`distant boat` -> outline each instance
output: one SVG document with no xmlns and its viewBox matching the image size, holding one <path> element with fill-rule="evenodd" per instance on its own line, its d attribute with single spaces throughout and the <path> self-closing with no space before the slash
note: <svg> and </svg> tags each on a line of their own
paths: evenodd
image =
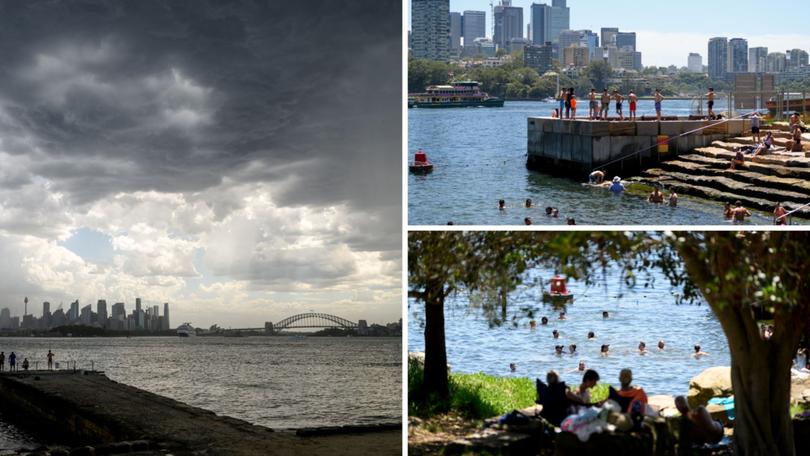
<svg viewBox="0 0 810 456">
<path fill-rule="evenodd" d="M 503 107 L 504 103 L 503 99 L 490 96 L 485 92 L 480 89 L 480 83 L 476 81 L 460 81 L 445 85 L 432 85 L 426 88 L 426 93 L 408 94 L 408 108 L 448 108 L 471 107 Z"/>
<path fill-rule="evenodd" d="M 192 327 L 190 323 L 184 323 L 177 328 L 177 335 L 181 337 L 191 337 L 196 336 L 196 330 Z"/>
<path fill-rule="evenodd" d="M 545 103 L 556 103 L 557 101 L 558 100 L 552 97 L 547 97 L 542 100 Z"/>
</svg>

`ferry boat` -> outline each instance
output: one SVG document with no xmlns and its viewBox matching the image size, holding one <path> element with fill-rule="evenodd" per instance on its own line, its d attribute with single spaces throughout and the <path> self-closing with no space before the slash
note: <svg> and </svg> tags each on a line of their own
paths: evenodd
<svg viewBox="0 0 810 456">
<path fill-rule="evenodd" d="M 432 85 L 427 88 L 425 93 L 413 94 L 409 94 L 408 99 L 408 108 L 447 108 L 470 107 L 503 107 L 504 103 L 503 99 L 490 96 L 481 90 L 479 82 L 475 81 L 460 81 L 445 85 Z"/>
<path fill-rule="evenodd" d="M 196 336 L 196 330 L 192 327 L 190 323 L 184 323 L 177 328 L 177 335 L 181 337 L 192 337 Z"/>
</svg>

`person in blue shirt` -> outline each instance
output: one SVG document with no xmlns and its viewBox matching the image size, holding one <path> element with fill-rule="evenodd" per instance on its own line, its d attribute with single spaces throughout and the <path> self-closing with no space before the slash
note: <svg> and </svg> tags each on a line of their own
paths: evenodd
<svg viewBox="0 0 810 456">
<path fill-rule="evenodd" d="M 625 189 L 624 185 L 622 184 L 621 179 L 619 176 L 615 176 L 617 177 L 614 177 L 613 182 L 609 188 L 610 191 L 614 193 L 618 194 L 624 191 Z"/>
</svg>

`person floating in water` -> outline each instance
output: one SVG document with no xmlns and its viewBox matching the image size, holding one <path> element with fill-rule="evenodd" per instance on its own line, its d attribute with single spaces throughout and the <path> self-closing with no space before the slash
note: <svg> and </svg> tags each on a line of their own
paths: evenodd
<svg viewBox="0 0 810 456">
<path fill-rule="evenodd" d="M 576 348 L 577 348 L 576 344 L 570 344 L 568 348 L 569 348 L 569 354 L 575 354 L 576 352 Z"/>
<path fill-rule="evenodd" d="M 641 341 L 638 346 L 639 354 L 642 355 L 646 355 L 647 353 L 646 346 L 645 342 Z"/>
<path fill-rule="evenodd" d="M 665 346 L 665 344 L 664 340 L 659 340 L 657 345 L 659 350 L 664 350 Z"/>
<path fill-rule="evenodd" d="M 701 358 L 702 356 L 706 356 L 709 354 L 708 353 L 701 351 L 701 346 L 697 343 L 694 347 L 694 352 L 691 356 L 697 359 Z"/>
<path fill-rule="evenodd" d="M 501 211 L 505 210 L 505 200 L 501 199 L 500 201 L 499 199 L 498 207 Z"/>
<path fill-rule="evenodd" d="M 530 329 L 534 330 L 535 328 L 536 330 L 536 321 L 532 319 L 529 323 Z"/>
<path fill-rule="evenodd" d="M 567 218 L 566 223 L 567 221 L 567 225 L 572 225 L 570 226 L 576 225 L 576 222 L 574 218 Z"/>
<path fill-rule="evenodd" d="M 547 325 L 549 320 L 548 319 L 547 317 L 543 316 L 541 319 L 541 325 Z"/>
<path fill-rule="evenodd" d="M 609 354 L 609 344 L 603 344 L 600 349 L 600 355 L 604 357 L 608 356 Z"/>
<path fill-rule="evenodd" d="M 605 319 L 609 318 L 609 312 L 607 311 L 603 311 L 602 314 L 603 319 Z"/>
<path fill-rule="evenodd" d="M 558 320 L 566 320 L 566 313 L 563 311 L 562 310 L 559 314 Z"/>
<path fill-rule="evenodd" d="M 590 340 L 595 338 L 595 333 L 593 331 L 589 331 L 587 335 L 587 339 Z"/>
<path fill-rule="evenodd" d="M 510 363 L 509 367 L 511 372 L 516 372 L 516 368 L 517 369 L 516 363 Z"/>
<path fill-rule="evenodd" d="M 555 330 L 552 331 L 552 335 L 554 339 L 558 339 L 559 337 L 559 331 L 555 329 Z"/>
<path fill-rule="evenodd" d="M 524 220 L 524 225 L 532 225 L 532 219 L 529 217 L 525 217 Z"/>
<path fill-rule="evenodd" d="M 49 350 L 46 356 L 47 356 L 47 366 L 49 370 L 52 370 L 53 366 L 53 361 L 54 355 L 51 351 L 50 348 Z"/>
<path fill-rule="evenodd" d="M 625 189 L 624 185 L 622 184 L 621 179 L 619 176 L 615 176 L 613 179 L 612 183 L 609 188 L 609 190 L 615 194 L 621 194 Z"/>
<path fill-rule="evenodd" d="M 529 198 L 528 197 L 525 201 L 525 207 L 527 208 L 531 208 L 532 206 L 532 200 Z"/>
<path fill-rule="evenodd" d="M 564 346 L 562 345 L 555 345 L 555 354 L 558 355 L 562 355 L 563 353 Z"/>
</svg>

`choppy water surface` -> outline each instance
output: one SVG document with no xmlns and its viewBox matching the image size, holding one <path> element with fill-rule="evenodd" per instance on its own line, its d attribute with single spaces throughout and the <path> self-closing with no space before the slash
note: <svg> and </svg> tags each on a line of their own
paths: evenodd
<svg viewBox="0 0 810 456">
<path fill-rule="evenodd" d="M 401 421 L 401 338 L 332 338 L 244 337 L 136 338 L 0 338 L 0 350 L 16 352 L 20 361 L 25 357 L 43 367 L 48 349 L 52 349 L 63 368 L 67 361 L 76 361 L 79 368 L 94 368 L 105 371 L 111 379 L 212 411 L 276 429 L 390 422 Z M 0 444 L 5 438 L 14 439 L 0 428 Z"/>
<path fill-rule="evenodd" d="M 522 225 L 525 217 L 531 217 L 534 224 L 566 224 L 566 217 L 573 217 L 578 224 L 610 224 L 723 225 L 731 223 L 723 218 L 722 204 L 681 195 L 677 208 L 648 203 L 643 196 L 626 195 L 616 196 L 605 190 L 586 187 L 570 179 L 556 178 L 526 169 L 527 141 L 527 116 L 548 115 L 556 105 L 542 102 L 506 102 L 502 108 L 408 109 L 408 149 L 411 160 L 415 150 L 424 149 L 435 166 L 434 171 L 426 176 L 408 175 L 408 217 L 410 225 L 444 225 L 451 220 L 456 224 L 501 225 Z M 663 110 L 666 115 L 689 115 L 691 102 L 683 100 L 665 100 Z M 638 116 L 654 114 L 652 100 L 640 100 Z M 771 224 L 771 216 L 756 211 L 748 224 Z M 543 210 L 548 206 L 560 208 L 560 218 L 547 218 Z M 499 211 L 496 204 L 500 198 L 507 201 L 507 210 Z M 536 207 L 531 209 L 522 208 L 526 198 L 531 198 Z M 724 103 L 719 101 L 717 111 L 725 110 Z"/>
<path fill-rule="evenodd" d="M 634 383 L 643 387 L 648 394 L 686 394 L 690 379 L 708 367 L 731 364 L 727 342 L 718 322 L 707 305 L 676 305 L 672 289 L 663 285 L 666 279 L 658 276 L 656 288 L 631 292 L 620 287 L 617 280 L 608 280 L 607 290 L 602 286 L 587 287 L 583 284 L 568 283 L 576 301 L 567 307 L 567 320 L 560 321 L 551 307 L 542 305 L 540 287 L 526 287 L 510 294 L 509 323 L 492 328 L 480 310 L 470 308 L 466 295 L 459 295 L 447 302 L 445 310 L 445 326 L 448 361 L 454 371 L 466 373 L 484 372 L 492 375 L 543 378 L 548 370 L 555 369 L 568 384 L 579 385 L 583 373 L 574 372 L 580 360 L 599 373 L 602 381 L 618 386 L 618 372 L 625 367 L 633 369 Z M 409 351 L 424 351 L 424 312 L 422 304 L 411 300 L 409 304 Z M 521 308 L 534 308 L 537 330 L 529 330 L 529 320 Z M 700 359 L 690 357 L 696 342 L 710 355 Z M 638 354 L 637 346 L 640 341 L 646 342 L 649 353 L 643 356 Z M 608 358 L 599 355 L 601 344 L 611 344 Z M 566 345 L 566 355 L 555 355 L 554 345 Z M 567 354 L 568 344 L 577 344 L 576 354 Z M 550 320 L 547 326 L 540 326 L 540 317 L 546 315 Z M 661 352 L 655 346 L 661 338 L 667 343 Z M 511 373 L 509 367 L 510 362 L 517 363 L 517 373 Z M 591 341 L 587 339 L 588 331 L 593 331 L 597 337 Z M 555 328 L 561 333 L 556 341 L 551 335 Z M 602 310 L 609 310 L 609 319 L 602 319 Z M 547 272 L 543 275 L 547 280 L 551 274 Z M 616 298 L 622 292 L 624 297 Z"/>
</svg>

